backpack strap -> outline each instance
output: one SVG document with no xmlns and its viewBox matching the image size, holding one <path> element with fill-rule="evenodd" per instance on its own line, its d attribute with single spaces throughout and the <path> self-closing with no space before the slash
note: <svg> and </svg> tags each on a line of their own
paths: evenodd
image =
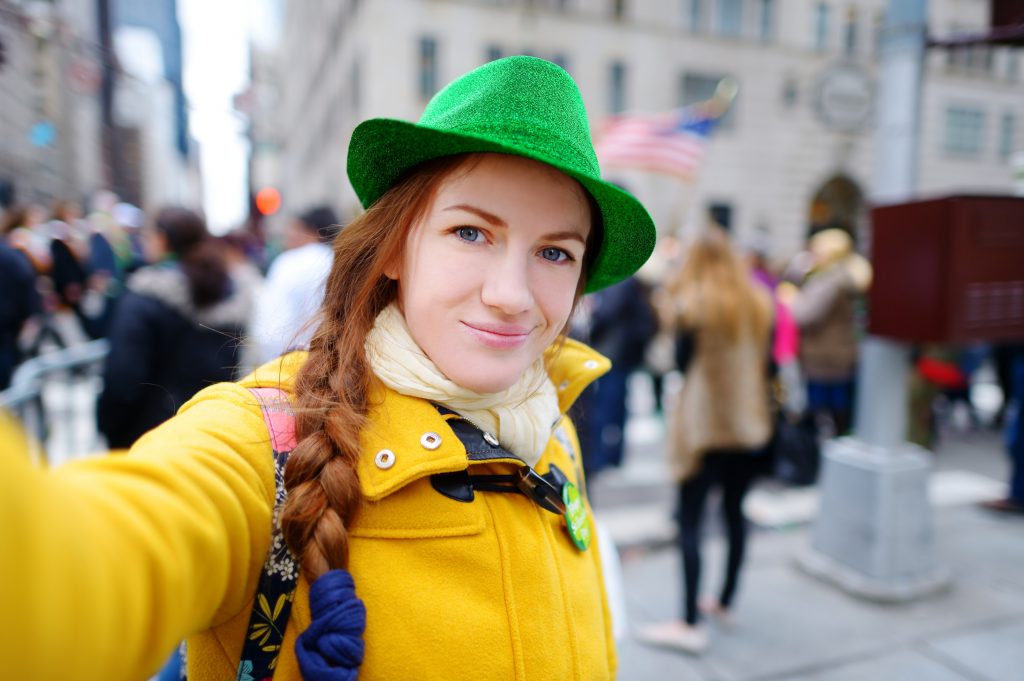
<svg viewBox="0 0 1024 681">
<path fill-rule="evenodd" d="M 299 572 L 298 562 L 285 543 L 280 523 L 280 516 L 287 497 L 284 481 L 284 472 L 288 457 L 297 444 L 295 415 L 287 393 L 277 388 L 250 388 L 251 392 L 259 402 L 271 441 L 274 459 L 275 499 L 272 528 L 272 540 L 259 581 L 236 676 L 237 681 L 272 679 L 290 613 Z"/>
</svg>

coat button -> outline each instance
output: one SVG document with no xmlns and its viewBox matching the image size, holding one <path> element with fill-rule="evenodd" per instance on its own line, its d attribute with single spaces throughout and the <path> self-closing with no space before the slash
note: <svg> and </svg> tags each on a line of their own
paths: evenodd
<svg viewBox="0 0 1024 681">
<path fill-rule="evenodd" d="M 425 432 L 420 439 L 420 443 L 425 449 L 432 450 L 436 450 L 441 445 L 442 439 L 436 432 Z"/>
<path fill-rule="evenodd" d="M 564 391 L 569 385 L 569 381 L 567 380 L 563 380 L 559 383 L 558 388 L 559 391 Z"/>
<path fill-rule="evenodd" d="M 490 433 L 484 431 L 483 438 L 487 443 L 493 447 L 499 447 L 499 442 L 495 436 Z"/>
<path fill-rule="evenodd" d="M 595 369 L 600 365 L 597 361 L 592 359 L 585 361 L 584 366 L 586 369 L 591 370 Z"/>
<path fill-rule="evenodd" d="M 381 449 L 376 455 L 374 460 L 376 466 L 380 469 L 385 470 L 390 468 L 396 463 L 396 456 L 393 451 L 386 449 Z"/>
</svg>

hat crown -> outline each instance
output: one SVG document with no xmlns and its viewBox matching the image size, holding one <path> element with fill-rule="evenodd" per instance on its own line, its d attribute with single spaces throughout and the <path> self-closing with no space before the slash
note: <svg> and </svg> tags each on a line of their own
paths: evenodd
<svg viewBox="0 0 1024 681">
<path fill-rule="evenodd" d="M 600 169 L 592 145 L 585 106 L 575 82 L 564 69 L 548 61 L 528 56 L 513 56 L 493 61 L 474 70 L 447 85 L 431 99 L 419 120 L 419 125 L 435 129 L 504 140 L 508 144 L 524 149 L 590 176 L 600 177 Z"/>
</svg>

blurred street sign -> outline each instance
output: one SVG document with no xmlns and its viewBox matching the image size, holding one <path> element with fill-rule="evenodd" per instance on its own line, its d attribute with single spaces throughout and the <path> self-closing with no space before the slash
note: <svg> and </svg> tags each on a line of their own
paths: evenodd
<svg viewBox="0 0 1024 681">
<path fill-rule="evenodd" d="M 29 140 L 32 145 L 36 147 L 48 147 L 54 142 L 56 135 L 56 130 L 53 124 L 48 121 L 38 121 L 32 127 L 29 132 Z"/>
</svg>

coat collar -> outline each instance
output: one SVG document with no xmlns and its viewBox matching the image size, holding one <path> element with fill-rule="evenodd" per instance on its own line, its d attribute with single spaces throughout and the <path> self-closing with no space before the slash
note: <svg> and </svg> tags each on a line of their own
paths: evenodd
<svg viewBox="0 0 1024 681">
<path fill-rule="evenodd" d="M 425 400 L 401 394 L 374 380 L 370 386 L 368 422 L 361 436 L 361 455 L 357 463 L 357 471 L 364 497 L 371 501 L 379 500 L 415 480 L 433 474 L 464 470 L 468 463 L 467 454 L 462 444 L 434 405 Z M 549 376 L 556 388 L 560 411 L 564 414 L 589 384 L 611 368 L 610 361 L 582 343 L 568 339 L 564 343 L 551 346 L 544 354 Z M 242 384 L 279 386 L 294 395 L 294 377 L 307 355 L 297 351 L 260 368 Z M 509 458 L 509 462 L 523 464 L 519 459 Z"/>
</svg>

